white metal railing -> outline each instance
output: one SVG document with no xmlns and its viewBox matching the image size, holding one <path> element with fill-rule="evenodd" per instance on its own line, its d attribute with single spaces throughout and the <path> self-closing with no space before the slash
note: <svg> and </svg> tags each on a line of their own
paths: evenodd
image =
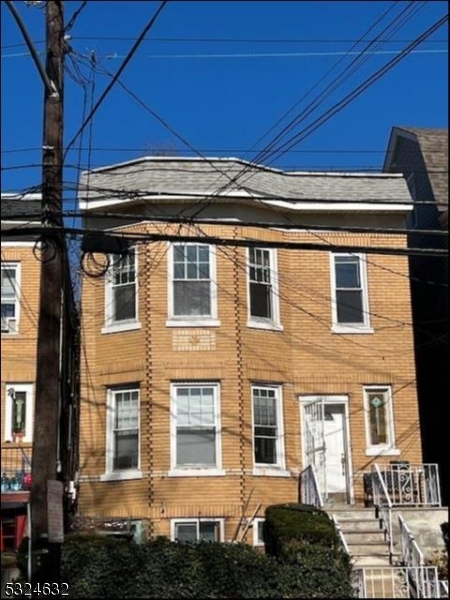
<svg viewBox="0 0 450 600">
<path fill-rule="evenodd" d="M 383 477 L 377 464 L 372 466 L 372 477 L 373 497 L 374 505 L 376 506 L 378 519 L 380 518 L 386 541 L 389 543 L 389 551 L 390 561 L 392 558 L 393 549 L 392 526 L 392 504 L 390 496 Z"/>
<path fill-rule="evenodd" d="M 398 515 L 400 530 L 402 553 L 402 563 L 407 567 L 419 567 L 424 566 L 425 562 L 424 556 L 402 516 Z"/>
<path fill-rule="evenodd" d="M 366 567 L 352 571 L 352 582 L 357 598 L 441 598 L 439 590 L 439 581 L 436 567 Z"/>
<path fill-rule="evenodd" d="M 333 522 L 338 533 L 338 534 L 342 548 L 345 553 L 350 556 L 350 553 L 349 548 L 347 542 L 343 533 L 339 522 L 335 515 L 333 515 L 332 518 Z"/>
<path fill-rule="evenodd" d="M 441 506 L 441 497 L 438 465 L 429 463 L 427 464 L 410 464 L 406 462 L 400 462 L 383 466 L 380 471 L 382 477 L 384 481 L 392 503 L 395 506 Z"/>
<path fill-rule="evenodd" d="M 448 580 L 439 580 L 439 597 L 442 598 L 448 598 L 449 596 L 449 587 Z"/>
<path fill-rule="evenodd" d="M 300 501 L 305 504 L 313 505 L 319 508 L 323 508 L 323 503 L 314 466 L 311 464 L 300 473 L 299 480 L 300 489 L 299 494 Z"/>
</svg>

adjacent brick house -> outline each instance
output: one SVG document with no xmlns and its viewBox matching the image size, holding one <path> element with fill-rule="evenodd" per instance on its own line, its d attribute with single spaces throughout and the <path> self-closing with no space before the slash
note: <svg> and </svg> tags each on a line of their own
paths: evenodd
<svg viewBox="0 0 450 600">
<path fill-rule="evenodd" d="M 431 396 L 448 397 L 449 390 L 448 365 L 448 257 L 411 256 L 410 261 L 411 287 L 418 388 L 424 455 L 426 462 L 441 463 L 441 468 L 448 463 L 446 415 L 443 404 L 430 401 Z M 448 129 L 401 127 L 394 127 L 391 133 L 384 166 L 384 171 L 402 173 L 406 179 L 413 201 L 413 209 L 407 222 L 410 232 L 407 240 L 412 247 L 448 249 Z M 448 467 L 442 480 L 442 488 L 444 503 L 449 504 Z M 420 231 L 441 231 L 440 235 Z"/>
<path fill-rule="evenodd" d="M 408 460 L 413 463 L 422 461 L 416 388 L 407 256 L 364 252 L 367 247 L 406 249 L 406 235 L 376 230 L 404 227 L 412 203 L 404 178 L 399 175 L 282 172 L 232 159 L 148 158 L 98 169 L 81 175 L 79 199 L 87 231 L 99 230 L 130 240 L 130 251 L 123 257 L 89 252 L 94 246 L 85 245 L 82 297 L 82 392 L 80 453 L 80 514 L 86 516 L 147 521 L 152 534 L 181 539 L 232 539 L 245 506 L 247 516 L 256 515 L 253 543 L 261 543 L 259 525 L 268 504 L 297 500 L 299 474 L 309 463 L 315 465 L 323 495 L 351 503 L 363 501 L 362 475 L 374 461 Z M 106 254 L 108 240 L 97 236 Z M 162 222 L 185 217 L 189 223 Z"/>
<path fill-rule="evenodd" d="M 31 483 L 31 465 L 34 428 L 34 417 L 40 281 L 40 248 L 36 227 L 40 227 L 41 211 L 41 194 L 2 194 L 1 203 L 2 254 L 1 259 L 1 450 L 2 454 L 1 475 L 1 550 L 16 550 L 27 530 L 27 516 Z M 66 508 L 73 507 L 73 484 L 78 467 L 78 421 L 79 375 L 78 340 L 79 326 L 69 271 L 69 266 L 66 261 L 65 293 L 62 312 L 61 335 L 60 441 L 58 455 L 59 477 L 66 485 Z"/>
<path fill-rule="evenodd" d="M 2 449 L 1 486 L 1 550 L 16 549 L 25 531 L 27 508 L 29 497 L 35 384 L 36 372 L 37 322 L 39 301 L 39 279 L 40 265 L 33 254 L 35 238 L 27 234 L 27 228 L 39 222 L 40 196 L 31 194 L 23 197 L 13 194 L 2 194 L 1 199 L 2 232 L 1 251 L 1 445 Z M 8 231 L 19 226 L 22 230 L 22 236 L 13 240 L 8 237 Z"/>
</svg>

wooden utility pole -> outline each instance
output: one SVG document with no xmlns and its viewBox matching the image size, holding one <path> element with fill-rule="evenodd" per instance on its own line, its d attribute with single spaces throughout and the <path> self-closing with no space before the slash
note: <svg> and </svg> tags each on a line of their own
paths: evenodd
<svg viewBox="0 0 450 600">
<path fill-rule="evenodd" d="M 46 229 L 42 237 L 39 319 L 38 326 L 36 389 L 32 465 L 32 484 L 30 496 L 31 520 L 32 583 L 52 583 L 59 581 L 59 567 L 60 545 L 49 541 L 48 496 L 48 482 L 58 479 L 59 424 L 60 406 L 61 309 L 63 289 L 63 263 L 65 256 L 65 244 L 62 229 L 63 121 L 63 72 L 65 47 L 63 23 L 63 2 L 48 0 L 46 4 L 46 61 L 45 72 L 52 86 L 45 89 L 44 110 L 42 193 L 43 225 Z"/>
</svg>

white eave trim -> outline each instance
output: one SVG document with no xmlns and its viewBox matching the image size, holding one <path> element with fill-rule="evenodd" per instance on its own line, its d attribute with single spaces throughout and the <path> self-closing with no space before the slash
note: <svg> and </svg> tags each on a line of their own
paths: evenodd
<svg viewBox="0 0 450 600">
<path fill-rule="evenodd" d="M 315 201 L 302 201 L 298 202 L 281 200 L 272 200 L 265 198 L 250 195 L 252 194 L 244 195 L 240 192 L 214 197 L 215 201 L 225 200 L 231 198 L 240 199 L 247 202 L 253 200 L 262 205 L 274 206 L 296 212 L 399 212 L 409 212 L 413 210 L 413 206 L 412 202 L 399 203 L 381 202 L 351 202 L 347 201 L 339 202 Z M 132 204 L 144 201 L 158 201 L 162 203 L 173 202 L 193 202 L 200 203 L 207 200 L 209 195 L 205 192 L 205 199 L 198 196 L 190 196 L 178 195 L 174 196 L 162 194 L 126 200 L 94 200 L 86 201 L 80 199 L 79 204 L 80 210 L 88 212 L 101 208 L 112 206 Z"/>
<path fill-rule="evenodd" d="M 346 202 L 329 202 L 325 201 L 315 202 L 288 202 L 276 200 L 272 201 L 266 199 L 263 203 L 294 211 L 313 212 L 355 212 L 408 212 L 413 210 L 413 206 L 411 202 L 405 203 L 391 203 L 387 202 L 381 203 L 376 202 L 370 203 Z"/>
</svg>

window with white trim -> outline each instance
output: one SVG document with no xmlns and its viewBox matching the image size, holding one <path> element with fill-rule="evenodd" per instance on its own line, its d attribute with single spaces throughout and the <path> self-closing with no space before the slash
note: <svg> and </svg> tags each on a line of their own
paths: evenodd
<svg viewBox="0 0 450 600">
<path fill-rule="evenodd" d="M 255 518 L 253 521 L 253 546 L 264 546 L 265 542 L 264 537 L 264 528 L 265 518 Z"/>
<path fill-rule="evenodd" d="M 223 519 L 212 519 L 206 518 L 204 519 L 179 519 L 171 521 L 171 537 L 172 541 L 185 542 L 198 542 L 202 541 L 215 542 L 221 542 L 224 538 L 223 532 L 224 526 Z"/>
<path fill-rule="evenodd" d="M 18 263 L 2 263 L 1 268 L 1 333 L 15 333 L 18 331 L 19 316 L 19 297 L 18 297 L 20 269 Z"/>
<path fill-rule="evenodd" d="M 364 407 L 366 427 L 366 435 L 367 449 L 382 453 L 382 452 L 391 450 L 395 449 L 394 429 L 392 399 L 392 394 L 390 386 L 366 386 L 364 389 Z"/>
<path fill-rule="evenodd" d="M 119 324 L 135 323 L 137 320 L 138 309 L 137 304 L 138 297 L 137 282 L 137 252 L 132 247 L 126 255 L 110 255 L 110 265 L 106 282 L 106 326 L 113 326 Z"/>
<path fill-rule="evenodd" d="M 25 384 L 7 383 L 5 386 L 6 395 L 5 412 L 5 425 L 4 437 L 5 441 L 18 442 L 32 442 L 33 412 L 33 384 Z"/>
<path fill-rule="evenodd" d="M 214 383 L 184 383 L 182 384 L 172 384 L 172 468 L 176 470 L 203 469 L 216 469 L 221 467 L 220 433 L 219 396 L 219 385 Z"/>
<path fill-rule="evenodd" d="M 332 259 L 332 299 L 333 325 L 338 328 L 346 328 L 350 331 L 353 329 L 366 329 L 370 327 L 366 267 L 366 262 L 361 255 L 351 254 L 340 253 L 331 255 Z"/>
<path fill-rule="evenodd" d="M 107 473 L 130 471 L 137 471 L 140 467 L 140 427 L 139 423 L 140 391 L 138 387 L 122 387 L 108 389 L 108 416 L 106 466 Z"/>
<path fill-rule="evenodd" d="M 212 246 L 206 244 L 188 243 L 176 243 L 171 245 L 169 261 L 170 287 L 170 299 L 169 314 L 171 318 L 183 320 L 213 318 L 217 317 L 215 273 L 215 254 Z"/>
<path fill-rule="evenodd" d="M 269 249 L 252 247 L 247 250 L 248 270 L 248 293 L 249 315 L 249 325 L 257 326 L 269 323 L 270 324 L 279 325 L 279 313 L 277 271 L 276 270 L 276 249 Z"/>
<path fill-rule="evenodd" d="M 281 386 L 272 386 L 254 385 L 252 390 L 253 434 L 254 464 L 256 468 L 261 467 L 284 468 L 284 443 L 282 409 Z"/>
</svg>

